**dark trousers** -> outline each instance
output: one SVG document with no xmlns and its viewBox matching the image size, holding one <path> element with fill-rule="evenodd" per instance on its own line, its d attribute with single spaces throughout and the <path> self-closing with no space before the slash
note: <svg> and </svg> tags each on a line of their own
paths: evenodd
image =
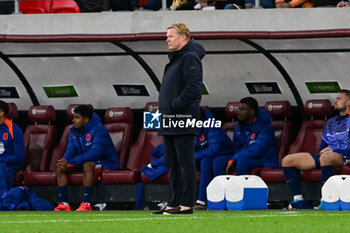
<svg viewBox="0 0 350 233">
<path fill-rule="evenodd" d="M 0 196 L 1 196 L 10 189 L 12 188 L 13 184 L 13 182 L 16 171 L 15 167 L 2 162 L 0 162 Z M 17 172 L 19 170 L 18 168 Z"/>
<path fill-rule="evenodd" d="M 164 136 L 164 147 L 165 161 L 167 166 L 169 170 L 169 181 L 170 195 L 168 205 L 172 207 L 176 207 L 180 205 L 192 207 L 194 205 L 196 196 L 196 171 L 194 155 L 195 145 L 195 135 L 173 135 L 171 136 Z"/>
</svg>

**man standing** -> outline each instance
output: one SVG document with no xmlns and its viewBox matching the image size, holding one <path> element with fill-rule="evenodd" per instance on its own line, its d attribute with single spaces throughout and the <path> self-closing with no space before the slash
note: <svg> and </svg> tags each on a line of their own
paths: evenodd
<svg viewBox="0 0 350 233">
<path fill-rule="evenodd" d="M 246 97 L 241 99 L 238 111 L 238 116 L 239 124 L 234 128 L 233 147 L 233 156 L 223 156 L 217 157 L 214 161 L 214 176 L 228 174 L 232 169 L 236 168 L 236 175 L 247 175 L 254 168 L 262 167 L 277 168 L 278 166 L 278 161 L 276 141 L 273 127 L 271 123 L 271 115 L 263 109 L 258 107 L 258 103 L 253 97 Z"/>
<path fill-rule="evenodd" d="M 176 23 L 167 28 L 167 40 L 169 51 L 169 63 L 166 65 L 159 96 L 159 109 L 162 114 L 163 120 L 171 120 L 175 122 L 200 119 L 200 106 L 202 87 L 202 79 L 203 73 L 201 60 L 205 54 L 204 48 L 194 40 L 190 38 L 190 32 L 187 26 L 182 23 Z M 164 136 L 164 147 L 165 161 L 169 171 L 169 179 L 170 195 L 167 207 L 153 214 L 193 214 L 193 206 L 195 201 L 196 189 L 196 171 L 194 154 L 195 148 L 195 137 L 198 132 L 197 127 L 178 126 L 162 127 L 157 134 Z"/>
<path fill-rule="evenodd" d="M 81 105 L 74 109 L 73 126 L 70 131 L 67 148 L 65 153 L 62 159 L 58 160 L 57 165 L 57 178 L 59 197 L 59 203 L 55 210 L 56 211 L 70 211 L 71 209 L 68 203 L 68 195 L 67 191 L 68 179 L 68 174 L 74 171 L 83 171 L 84 173 L 83 179 L 84 191 L 84 201 L 76 211 L 91 211 L 91 206 L 90 204 L 91 200 L 92 188 L 94 180 L 94 170 L 101 169 L 119 170 L 119 160 L 110 136 L 106 128 L 102 125 L 99 117 L 91 108 L 86 105 Z"/>
<path fill-rule="evenodd" d="M 10 121 L 7 117 L 9 111 L 9 107 L 7 103 L 0 100 L 0 196 L 4 193 L 8 191 L 12 187 L 15 174 L 22 168 L 22 164 L 24 159 L 24 143 L 23 134 L 20 128 L 14 123 Z"/>
<path fill-rule="evenodd" d="M 304 171 L 317 168 L 321 168 L 322 173 L 321 178 L 322 183 L 325 183 L 329 177 L 333 175 L 333 167 L 337 167 L 347 163 L 350 159 L 350 139 L 349 135 L 350 121 L 350 90 L 341 90 L 336 98 L 334 109 L 340 112 L 338 116 L 333 117 L 327 121 L 325 129 L 323 130 L 322 139 L 318 154 L 312 154 L 304 152 L 292 154 L 285 156 L 282 161 L 282 166 L 286 180 L 293 194 L 293 200 L 288 207 L 288 209 L 305 209 L 314 207 L 310 203 L 304 200 L 300 190 L 299 184 L 300 182 L 299 171 Z"/>
</svg>

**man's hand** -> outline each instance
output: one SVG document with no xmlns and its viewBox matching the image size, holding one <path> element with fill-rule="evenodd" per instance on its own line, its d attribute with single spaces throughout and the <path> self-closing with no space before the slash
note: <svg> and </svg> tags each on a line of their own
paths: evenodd
<svg viewBox="0 0 350 233">
<path fill-rule="evenodd" d="M 334 152 L 333 151 L 331 148 L 328 147 L 324 148 L 324 149 L 320 151 L 320 156 L 321 156 L 326 153 L 330 152 Z"/>
<path fill-rule="evenodd" d="M 289 3 L 283 2 L 281 6 L 281 8 L 291 8 L 291 5 Z"/>
<path fill-rule="evenodd" d="M 282 6 L 284 2 L 280 1 L 275 3 L 276 8 L 282 8 Z"/>
<path fill-rule="evenodd" d="M 68 165 L 67 164 L 67 160 L 63 158 L 61 160 L 60 158 L 57 162 L 57 164 L 56 164 L 58 169 L 63 170 L 67 170 Z"/>
<path fill-rule="evenodd" d="M 345 1 L 342 1 L 338 3 L 337 6 L 338 7 L 348 7 L 349 6 L 349 2 Z"/>
</svg>

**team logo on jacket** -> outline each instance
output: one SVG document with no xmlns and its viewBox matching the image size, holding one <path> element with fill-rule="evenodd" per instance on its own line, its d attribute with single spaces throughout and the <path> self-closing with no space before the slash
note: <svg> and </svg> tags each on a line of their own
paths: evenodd
<svg viewBox="0 0 350 233">
<path fill-rule="evenodd" d="M 86 140 L 88 143 L 91 139 L 91 136 L 88 132 L 88 134 L 86 134 Z"/>
<path fill-rule="evenodd" d="M 3 136 L 3 140 L 5 140 L 5 142 L 8 138 L 8 133 L 4 133 Z"/>
<path fill-rule="evenodd" d="M 255 133 L 251 133 L 250 138 L 253 140 L 255 137 Z"/>
<path fill-rule="evenodd" d="M 0 154 L 3 154 L 5 152 L 5 148 L 3 143 L 1 141 L 0 144 Z"/>
<path fill-rule="evenodd" d="M 200 141 L 204 141 L 205 139 L 204 135 L 202 134 L 201 133 L 200 140 Z"/>
</svg>

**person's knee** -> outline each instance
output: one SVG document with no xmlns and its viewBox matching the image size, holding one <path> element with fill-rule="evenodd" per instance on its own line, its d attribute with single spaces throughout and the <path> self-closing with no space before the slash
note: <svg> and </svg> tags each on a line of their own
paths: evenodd
<svg viewBox="0 0 350 233">
<path fill-rule="evenodd" d="M 201 161 L 201 167 L 211 167 L 213 164 L 213 160 L 214 162 L 213 158 L 203 158 Z"/>
<path fill-rule="evenodd" d="M 342 165 L 342 159 L 338 153 L 330 152 L 328 153 L 326 153 L 321 156 L 320 157 L 320 165 L 323 166 L 338 166 Z"/>
<path fill-rule="evenodd" d="M 250 171 L 251 166 L 248 159 L 242 158 L 240 159 L 238 159 L 236 163 L 236 174 L 239 175 L 245 175 L 249 174 L 249 169 Z"/>
<path fill-rule="evenodd" d="M 281 163 L 282 167 L 292 167 L 296 166 L 296 161 L 295 157 L 291 155 L 288 155 L 283 158 Z"/>
<path fill-rule="evenodd" d="M 66 172 L 63 168 L 59 167 L 57 167 L 56 172 L 57 176 L 61 176 L 66 174 Z"/>
<path fill-rule="evenodd" d="M 83 165 L 83 169 L 84 173 L 91 172 L 93 172 L 95 168 L 95 163 L 93 162 L 85 162 Z"/>
</svg>

